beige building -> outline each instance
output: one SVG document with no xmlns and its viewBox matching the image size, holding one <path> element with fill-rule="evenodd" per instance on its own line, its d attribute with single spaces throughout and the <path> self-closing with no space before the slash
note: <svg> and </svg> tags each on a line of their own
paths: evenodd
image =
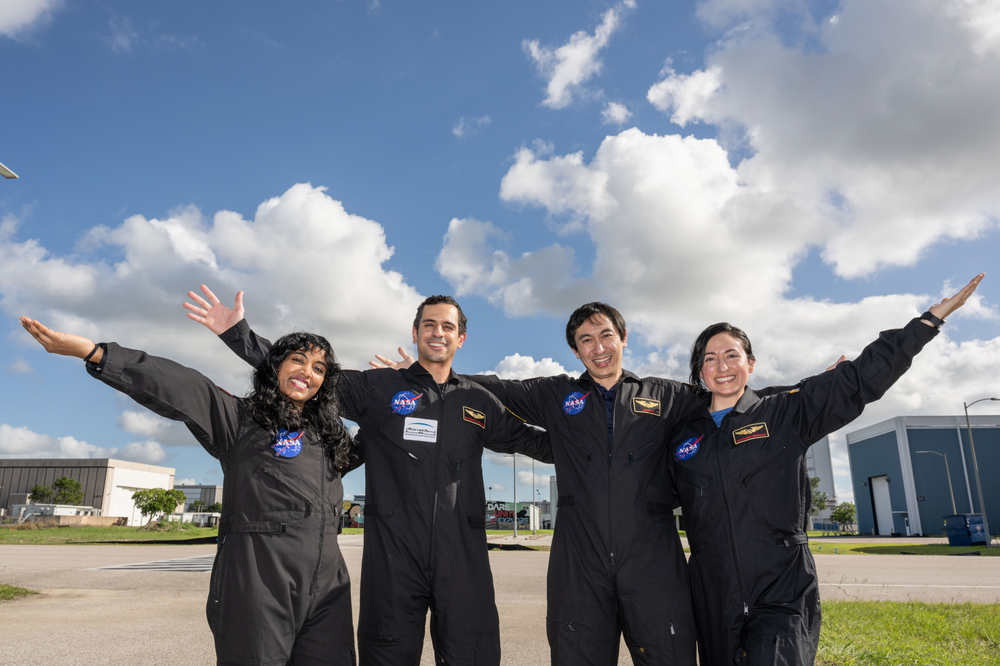
<svg viewBox="0 0 1000 666">
<path fill-rule="evenodd" d="M 134 491 L 154 488 L 173 489 L 175 469 L 171 468 L 112 459 L 0 459 L 0 507 L 10 516 L 13 504 L 24 504 L 35 485 L 51 486 L 57 478 L 68 477 L 81 483 L 85 495 L 80 504 L 100 510 L 102 516 L 125 517 L 131 527 L 146 523 L 131 498 Z"/>
</svg>

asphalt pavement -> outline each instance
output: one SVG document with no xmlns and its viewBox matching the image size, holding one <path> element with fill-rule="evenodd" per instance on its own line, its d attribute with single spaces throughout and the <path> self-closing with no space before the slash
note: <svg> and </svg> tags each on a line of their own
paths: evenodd
<svg viewBox="0 0 1000 666">
<path fill-rule="evenodd" d="M 0 582 L 38 590 L 42 594 L 0 603 L 0 661 L 6 666 L 84 666 L 209 665 L 215 663 L 212 639 L 204 615 L 213 546 L 108 546 L 104 545 L 64 546 L 0 545 Z M 1000 603 L 1000 558 L 931 556 L 816 555 L 823 599 L 883 600 Z M 504 665 L 541 666 L 549 663 L 545 632 L 545 578 L 549 552 L 529 550 L 494 550 L 490 552 L 501 624 Z M 354 585 L 352 591 L 356 619 L 363 536 L 345 535 L 340 542 Z M 491 538 L 492 544 L 549 546 L 551 536 Z M 427 640 L 421 665 L 431 666 L 434 658 Z M 631 664 L 624 649 L 619 664 Z"/>
</svg>

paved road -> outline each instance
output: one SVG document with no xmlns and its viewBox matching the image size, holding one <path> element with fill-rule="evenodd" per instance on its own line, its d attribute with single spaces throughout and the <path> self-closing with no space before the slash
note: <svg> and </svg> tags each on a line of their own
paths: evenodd
<svg viewBox="0 0 1000 666">
<path fill-rule="evenodd" d="M 204 616 L 209 574 L 196 571 L 215 550 L 210 546 L 0 546 L 0 581 L 42 591 L 40 595 L 0 604 L 0 661 L 6 666 L 78 666 L 213 665 L 214 649 Z M 1000 558 L 861 555 L 820 555 L 816 557 L 823 598 L 915 600 L 1000 603 Z M 533 551 L 493 551 L 490 555 L 496 584 L 505 666 L 540 666 L 549 663 L 545 635 L 545 574 L 549 553 Z M 362 536 L 341 536 L 341 545 L 354 582 L 360 579 Z M 144 563 L 169 561 L 162 572 Z M 434 663 L 428 644 L 421 665 Z M 529 544 L 546 543 L 545 539 L 526 540 Z M 620 664 L 631 663 L 623 652 Z M 353 589 L 356 612 L 358 587 Z"/>
</svg>

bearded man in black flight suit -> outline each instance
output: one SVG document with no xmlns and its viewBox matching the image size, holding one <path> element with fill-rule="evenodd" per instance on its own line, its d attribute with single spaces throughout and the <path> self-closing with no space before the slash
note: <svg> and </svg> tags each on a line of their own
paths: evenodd
<svg viewBox="0 0 1000 666">
<path fill-rule="evenodd" d="M 342 416 L 362 426 L 367 498 L 358 636 L 360 663 L 369 666 L 419 664 L 427 612 L 431 611 L 431 634 L 437 664 L 456 666 L 497 666 L 500 661 L 499 622 L 485 536 L 485 497 L 481 461 L 483 448 L 525 454 L 544 462 L 552 462 L 548 436 L 511 415 L 491 393 L 451 370 L 453 356 L 466 340 L 466 317 L 451 297 L 433 295 L 419 306 L 411 334 L 418 349 L 418 362 L 405 370 L 344 371 L 339 383 Z M 242 292 L 237 295 L 235 308 L 225 308 L 206 286 L 201 286 L 209 301 L 189 291 L 197 306 L 185 302 L 190 317 L 217 333 L 238 356 L 254 365 L 271 344 L 253 333 L 243 317 Z"/>
</svg>

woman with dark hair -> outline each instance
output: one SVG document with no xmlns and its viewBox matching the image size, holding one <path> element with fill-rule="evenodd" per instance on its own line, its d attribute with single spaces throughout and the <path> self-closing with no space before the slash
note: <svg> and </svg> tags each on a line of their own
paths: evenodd
<svg viewBox="0 0 1000 666">
<path fill-rule="evenodd" d="M 755 364 L 751 343 L 743 331 L 727 323 L 711 325 L 696 338 L 690 360 L 691 382 L 704 391 L 704 403 L 671 433 L 674 478 L 691 550 L 690 575 L 702 666 L 813 664 L 819 639 L 820 601 L 815 564 L 807 544 L 806 525 L 810 511 L 811 487 L 804 462 L 809 446 L 858 417 L 866 404 L 878 400 L 909 367 L 912 359 L 937 332 L 945 317 L 967 301 L 983 277 L 981 273 L 953 297 L 945 299 L 903 328 L 884 332 L 853 361 L 846 361 L 787 390 L 760 397 L 746 386 Z"/>
<path fill-rule="evenodd" d="M 217 554 L 211 576 L 207 613 L 219 664 L 294 666 L 327 664 L 353 666 L 355 661 L 349 577 L 336 539 L 343 491 L 340 475 L 361 464 L 351 440 L 338 416 L 335 394 L 340 368 L 326 339 L 309 333 L 293 333 L 278 340 L 254 372 L 252 393 L 245 398 L 235 398 L 196 371 L 143 352 L 53 331 L 36 321 L 21 316 L 21 324 L 49 352 L 84 359 L 88 373 L 160 415 L 184 423 L 202 446 L 221 463 L 225 476 Z"/>
</svg>

